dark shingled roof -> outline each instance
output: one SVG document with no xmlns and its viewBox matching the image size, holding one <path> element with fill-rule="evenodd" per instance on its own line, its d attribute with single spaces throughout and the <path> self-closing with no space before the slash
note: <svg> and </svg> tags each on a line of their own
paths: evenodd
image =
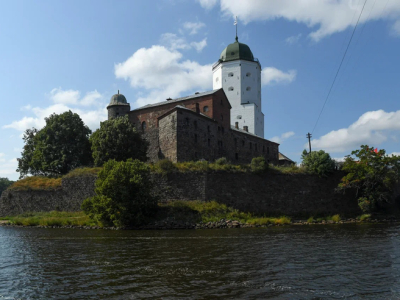
<svg viewBox="0 0 400 300">
<path fill-rule="evenodd" d="M 161 102 L 153 104 L 149 104 L 145 106 L 134 109 L 132 111 L 140 110 L 146 108 L 155 107 L 159 106 L 176 102 L 178 102 L 191 99 L 213 94 L 222 89 L 217 89 L 215 90 L 209 91 L 195 94 L 188 96 L 174 99 Z"/>
</svg>

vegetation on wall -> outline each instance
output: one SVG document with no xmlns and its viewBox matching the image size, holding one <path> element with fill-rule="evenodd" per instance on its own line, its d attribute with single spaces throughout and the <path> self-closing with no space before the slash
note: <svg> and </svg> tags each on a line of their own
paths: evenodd
<svg viewBox="0 0 400 300">
<path fill-rule="evenodd" d="M 1 178 L 0 176 L 0 197 L 2 193 L 2 192 L 6 190 L 7 188 L 13 184 L 13 181 L 11 181 L 7 178 Z"/>
<path fill-rule="evenodd" d="M 357 160 L 350 156 L 346 157 L 342 170 L 349 173 L 342 178 L 339 188 L 343 190 L 351 188 L 356 189 L 358 203 L 361 209 L 366 213 L 375 211 L 384 203 L 389 202 L 395 185 L 399 182 L 400 176 L 400 156 L 388 156 L 384 150 L 375 151 L 373 147 L 362 145 L 360 149 L 352 151 L 351 155 L 355 156 Z"/>
<path fill-rule="evenodd" d="M 71 170 L 81 166 L 89 165 L 93 162 L 90 149 L 89 138 L 91 131 L 84 123 L 81 119 L 78 114 L 69 111 L 59 115 L 53 114 L 45 119 L 46 123 L 45 127 L 40 130 L 33 128 L 25 131 L 23 138 L 25 144 L 20 158 L 18 158 L 18 167 L 17 172 L 20 172 L 20 179 L 29 174 L 47 176 L 57 176 L 66 174 Z"/>
<path fill-rule="evenodd" d="M 319 176 L 326 176 L 330 173 L 335 169 L 335 161 L 331 158 L 329 154 L 322 150 L 317 151 L 313 151 L 309 153 L 308 154 L 306 150 L 304 150 L 302 156 L 302 165 L 307 168 L 310 173 L 316 174 Z"/>
<path fill-rule="evenodd" d="M 92 219 L 100 222 L 106 226 L 127 226 L 141 224 L 147 218 L 153 214 L 157 207 L 157 200 L 151 195 L 152 183 L 150 179 L 150 170 L 148 166 L 138 160 L 129 159 L 125 162 L 118 162 L 115 160 L 111 160 L 104 164 L 103 168 L 99 173 L 95 185 L 95 190 L 96 196 L 86 199 L 82 205 L 82 210 Z"/>
<path fill-rule="evenodd" d="M 96 166 L 101 166 L 109 160 L 113 159 L 117 161 L 125 161 L 130 158 L 145 161 L 147 160 L 146 154 L 148 146 L 148 142 L 144 140 L 136 130 L 132 123 L 129 121 L 128 116 L 125 116 L 102 122 L 99 129 L 94 132 L 90 138 L 94 162 Z"/>
</svg>

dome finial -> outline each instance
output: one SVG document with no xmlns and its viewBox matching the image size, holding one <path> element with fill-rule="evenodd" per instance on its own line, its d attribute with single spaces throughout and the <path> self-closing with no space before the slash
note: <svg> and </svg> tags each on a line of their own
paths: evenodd
<svg viewBox="0 0 400 300">
<path fill-rule="evenodd" d="M 235 16 L 235 19 L 234 24 L 236 27 L 236 37 L 235 38 L 236 42 L 238 42 L 237 27 L 237 22 L 238 24 L 237 20 L 237 16 Z"/>
</svg>

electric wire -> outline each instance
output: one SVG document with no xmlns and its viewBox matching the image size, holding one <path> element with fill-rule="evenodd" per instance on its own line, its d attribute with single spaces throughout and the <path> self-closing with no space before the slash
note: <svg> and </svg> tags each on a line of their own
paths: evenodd
<svg viewBox="0 0 400 300">
<path fill-rule="evenodd" d="M 330 95 L 342 65 L 347 53 L 352 40 L 357 27 L 366 4 L 368 0 L 365 0 L 364 4 L 362 8 L 356 24 L 354 28 L 348 44 L 345 51 L 337 71 L 335 76 L 328 93 L 318 117 L 313 129 L 312 132 L 313 133 L 318 123 L 325 106 Z"/>
</svg>

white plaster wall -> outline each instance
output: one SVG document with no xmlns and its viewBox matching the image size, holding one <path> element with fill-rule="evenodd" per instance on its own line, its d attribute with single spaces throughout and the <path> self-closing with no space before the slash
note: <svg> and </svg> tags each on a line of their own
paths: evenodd
<svg viewBox="0 0 400 300">
<path fill-rule="evenodd" d="M 261 70 L 259 65 L 257 62 L 253 62 L 241 60 L 236 61 L 224 62 L 219 64 L 213 71 L 213 89 L 223 88 L 232 107 L 231 114 L 231 124 L 235 126 L 235 122 L 239 122 L 240 129 L 244 126 L 248 126 L 250 132 L 264 138 L 264 115 L 261 109 Z M 243 117 L 240 119 L 236 118 L 239 115 Z M 233 74 L 233 76 L 228 75 Z"/>
</svg>

